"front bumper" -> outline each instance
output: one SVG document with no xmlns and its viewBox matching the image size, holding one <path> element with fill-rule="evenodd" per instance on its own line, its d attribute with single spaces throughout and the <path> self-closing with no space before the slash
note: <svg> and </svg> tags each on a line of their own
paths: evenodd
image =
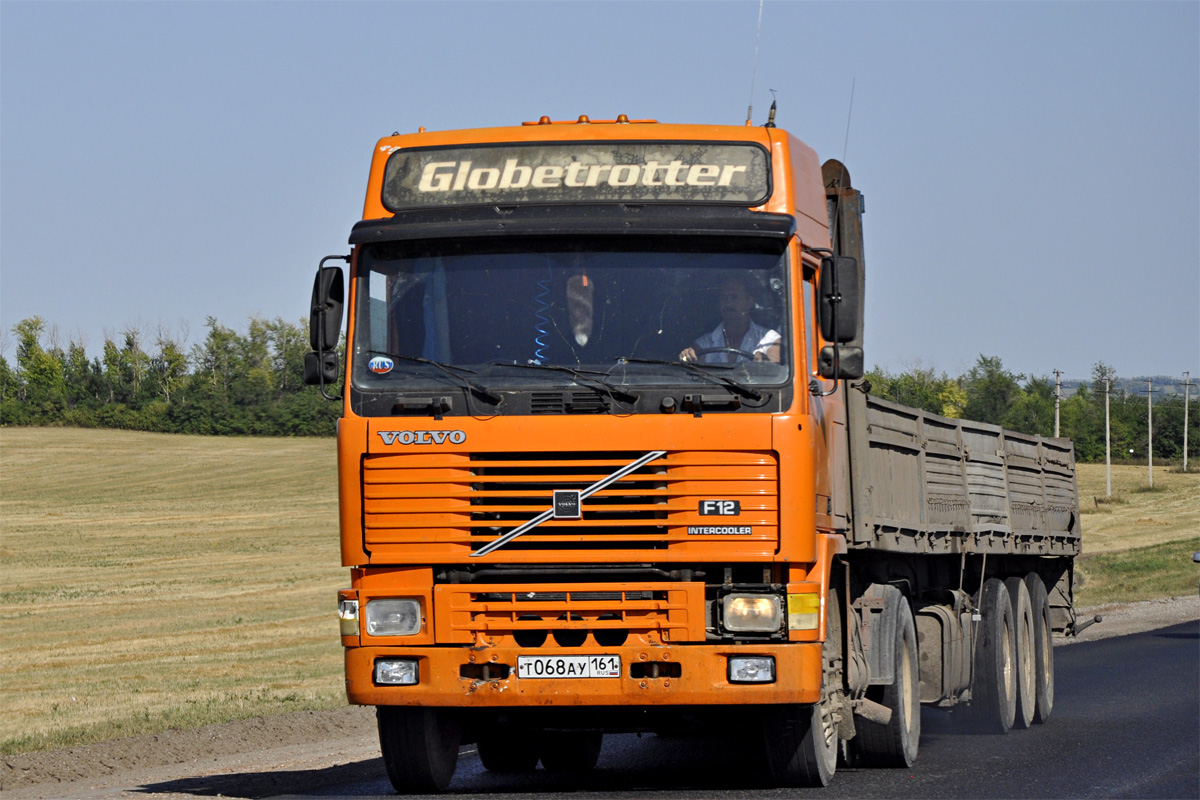
<svg viewBox="0 0 1200 800">
<path fill-rule="evenodd" d="M 822 668 L 820 643 L 780 643 L 757 645 L 710 645 L 590 647 L 555 649 L 440 647 L 349 647 L 345 653 L 347 697 L 354 704 L 448 707 L 619 706 L 673 705 L 810 704 L 819 701 Z M 615 678 L 517 678 L 518 655 L 620 655 L 622 676 Z M 770 656 L 775 659 L 776 677 L 774 683 L 734 684 L 728 681 L 729 656 Z M 419 684 L 408 686 L 379 686 L 374 684 L 373 669 L 376 658 L 415 658 L 419 663 Z M 484 664 L 510 668 L 506 677 L 486 680 L 462 675 L 477 675 Z"/>
</svg>

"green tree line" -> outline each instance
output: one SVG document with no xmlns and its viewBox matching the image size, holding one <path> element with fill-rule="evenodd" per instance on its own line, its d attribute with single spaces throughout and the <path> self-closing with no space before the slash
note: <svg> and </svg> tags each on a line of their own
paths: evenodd
<svg viewBox="0 0 1200 800">
<path fill-rule="evenodd" d="M 0 354 L 0 425 L 62 425 L 203 434 L 272 435 L 333 435 L 341 404 L 326 401 L 315 387 L 303 386 L 303 357 L 308 348 L 307 323 L 251 318 L 244 334 L 208 318 L 204 340 L 187 349 L 175 335 L 161 331 L 150 337 L 137 327 L 126 328 L 118 337 L 105 339 L 102 355 L 90 358 L 80 340 L 60 346 L 41 318 L 33 316 L 14 325 L 15 365 Z M 998 357 L 981 355 L 971 369 L 957 377 L 919 366 L 897 374 L 877 367 L 867 375 L 873 395 L 949 417 L 973 419 L 1032 434 L 1054 435 L 1054 384 L 1052 378 L 1012 373 Z M 1091 380 L 1060 401 L 1060 435 L 1073 439 L 1079 461 L 1103 461 L 1105 452 L 1104 418 L 1105 378 L 1114 388 L 1109 397 L 1113 460 L 1144 460 L 1148 449 L 1146 395 L 1119 388 L 1114 369 L 1097 362 Z M 1157 398 L 1153 411 L 1155 459 L 1182 460 L 1184 404 L 1179 394 Z M 1200 454 L 1200 397 L 1189 409 L 1189 460 Z"/>
<path fill-rule="evenodd" d="M 256 435 L 334 435 L 340 405 L 323 399 L 318 389 L 303 385 L 303 359 L 308 347 L 307 323 L 252 318 L 244 334 L 224 326 L 209 316 L 204 339 L 189 349 L 175 336 L 162 330 L 150 337 L 137 327 L 126 328 L 118 337 L 105 339 L 102 355 L 89 358 L 82 341 L 74 340 L 61 347 L 40 317 L 30 317 L 14 325 L 15 365 L 0 354 L 0 425 L 58 425 L 131 429 L 174 433 Z"/>
<path fill-rule="evenodd" d="M 973 368 L 956 378 L 923 366 L 894 374 L 878 367 L 867 374 L 872 395 L 949 417 L 982 421 L 1025 433 L 1053 436 L 1055 384 L 1051 377 L 1016 374 L 1005 368 L 1000 357 L 980 355 Z M 1081 383 L 1075 392 L 1061 399 L 1059 409 L 1060 435 L 1074 441 L 1077 461 L 1102 463 L 1105 457 L 1105 381 L 1112 387 L 1108 397 L 1112 459 L 1116 461 L 1145 461 L 1148 452 L 1147 403 L 1145 393 L 1132 393 L 1120 387 L 1116 373 L 1101 361 L 1094 366 L 1090 382 Z M 1184 397 L 1174 394 L 1157 397 L 1153 405 L 1153 452 L 1155 460 L 1182 462 L 1183 453 Z M 1189 467 L 1200 452 L 1200 401 L 1192 399 L 1187 413 Z"/>
</svg>

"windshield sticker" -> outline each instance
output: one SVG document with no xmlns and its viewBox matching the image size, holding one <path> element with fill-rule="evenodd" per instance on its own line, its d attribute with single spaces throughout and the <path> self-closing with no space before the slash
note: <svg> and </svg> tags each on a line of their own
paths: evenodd
<svg viewBox="0 0 1200 800">
<path fill-rule="evenodd" d="M 368 367 L 371 372 L 378 374 L 387 374 L 394 368 L 394 362 L 389 358 L 378 356 L 371 359 L 368 363 Z"/>
<path fill-rule="evenodd" d="M 742 143 L 668 142 L 580 142 L 537 145 L 488 145 L 467 147 L 400 149 L 389 155 L 381 198 L 388 210 L 465 205 L 588 202 L 661 202 L 722 203 L 749 206 L 761 205 L 770 195 L 768 153 L 762 146 Z"/>
</svg>

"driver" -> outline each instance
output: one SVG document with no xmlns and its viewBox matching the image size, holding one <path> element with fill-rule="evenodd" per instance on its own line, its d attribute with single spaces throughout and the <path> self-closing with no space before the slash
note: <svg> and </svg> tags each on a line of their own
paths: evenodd
<svg viewBox="0 0 1200 800">
<path fill-rule="evenodd" d="M 781 337 L 778 332 L 758 324 L 751 319 L 750 314 L 757 302 L 743 277 L 730 277 L 721 284 L 718 300 L 722 321 L 714 330 L 701 336 L 689 347 L 680 352 L 679 359 L 685 362 L 725 363 L 744 362 L 749 360 L 779 362 Z"/>
</svg>

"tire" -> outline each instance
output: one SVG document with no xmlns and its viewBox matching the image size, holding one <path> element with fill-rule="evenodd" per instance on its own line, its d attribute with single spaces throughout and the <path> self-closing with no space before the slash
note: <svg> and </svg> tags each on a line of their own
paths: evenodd
<svg viewBox="0 0 1200 800">
<path fill-rule="evenodd" d="M 540 760 L 546 771 L 565 773 L 586 772 L 595 769 L 603 742 L 603 734 L 599 732 L 571 732 L 553 731 L 541 735 L 539 743 Z"/>
<path fill-rule="evenodd" d="M 841 610 L 836 591 L 830 591 L 826 605 L 826 635 L 822 650 L 823 671 L 821 700 L 817 704 L 780 706 L 771 709 L 763 729 L 767 777 L 772 785 L 792 787 L 824 787 L 830 783 L 837 767 L 840 743 L 838 734 L 840 715 L 847 712 L 844 707 Z"/>
<path fill-rule="evenodd" d="M 532 733 L 505 730 L 481 736 L 477 744 L 480 761 L 486 770 L 497 773 L 519 773 L 530 772 L 536 769 L 539 759 L 538 743 Z"/>
<path fill-rule="evenodd" d="M 1035 665 L 1034 675 L 1035 693 L 1035 707 L 1033 719 L 1034 724 L 1041 724 L 1047 721 L 1053 709 L 1054 699 L 1054 657 L 1049 603 L 1047 590 L 1040 576 L 1035 573 L 1029 573 L 1025 578 L 1025 583 L 1029 593 L 1033 621 Z"/>
<path fill-rule="evenodd" d="M 1036 663 L 1034 638 L 1034 623 L 1028 589 L 1022 577 L 1009 577 L 1005 581 L 1013 614 L 1015 642 L 1015 656 L 1017 693 L 1013 726 L 1018 729 L 1028 729 L 1033 723 L 1036 701 L 1034 684 Z"/>
<path fill-rule="evenodd" d="M 885 725 L 871 722 L 860 717 L 856 719 L 857 734 L 854 740 L 858 762 L 864 766 L 885 767 L 910 767 L 916 761 L 920 735 L 920 709 L 919 654 L 914 622 L 908 601 L 901 595 L 895 632 L 894 679 L 892 685 L 869 688 L 867 696 L 892 710 L 891 720 Z"/>
<path fill-rule="evenodd" d="M 376 708 L 381 751 L 388 776 L 395 790 L 401 794 L 440 793 L 448 787 L 455 771 L 462 734 L 461 726 L 457 715 L 443 710 L 411 707 L 381 706 Z"/>
<path fill-rule="evenodd" d="M 980 605 L 981 617 L 975 637 L 975 652 L 970 713 L 975 728 L 982 733 L 1003 734 L 1011 729 L 1016 714 L 1017 672 L 1014 652 L 1015 630 L 1012 607 L 1005 584 L 996 578 L 990 578 L 984 583 Z"/>
</svg>

